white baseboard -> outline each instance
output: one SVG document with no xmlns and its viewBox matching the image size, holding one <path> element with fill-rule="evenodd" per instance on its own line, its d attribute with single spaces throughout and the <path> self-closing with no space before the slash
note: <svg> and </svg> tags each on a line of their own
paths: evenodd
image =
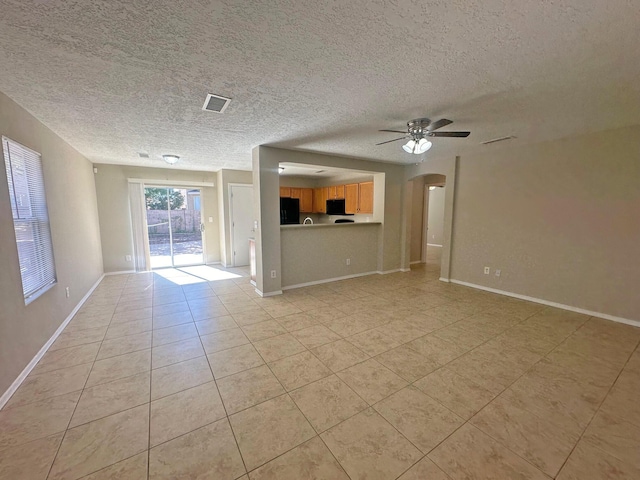
<svg viewBox="0 0 640 480">
<path fill-rule="evenodd" d="M 316 285 L 337 281 L 354 278 L 380 273 L 381 272 L 371 271 L 367 272 L 338 277 L 336 277 L 314 281 L 282 287 L 282 290 L 286 290 L 299 288 Z"/>
<path fill-rule="evenodd" d="M 422 261 L 423 260 L 415 260 L 417 261 L 412 261 L 411 260 L 410 265 L 422 263 L 427 263 Z"/>
<path fill-rule="evenodd" d="M 282 289 L 277 291 L 264 293 L 263 292 L 256 288 L 255 291 L 260 297 L 269 297 L 273 296 L 282 295 L 283 293 Z"/>
<path fill-rule="evenodd" d="M 104 276 L 118 275 L 123 274 L 134 274 L 138 272 L 135 270 L 125 270 L 125 271 L 106 272 L 105 271 Z M 143 273 L 148 273 L 146 272 L 140 272 Z"/>
<path fill-rule="evenodd" d="M 440 247 L 440 248 L 444 245 L 436 244 L 427 243 L 427 246 L 434 247 Z"/>
<path fill-rule="evenodd" d="M 440 281 L 448 283 L 450 283 L 450 280 L 449 279 L 444 277 L 440 277 L 439 280 Z M 452 279 L 451 281 L 453 281 Z"/>
<path fill-rule="evenodd" d="M 572 306 L 533 297 L 483 286 L 467 282 L 451 279 L 449 282 L 465 286 L 490 292 L 525 300 L 574 312 L 597 317 L 608 320 L 633 326 L 640 327 L 640 321 L 628 319 L 599 312 L 584 309 Z"/>
<path fill-rule="evenodd" d="M 406 271 L 410 271 L 408 269 L 402 270 L 404 269 L 398 268 L 396 269 L 383 271 L 379 271 L 373 272 L 382 275 Z"/>
<path fill-rule="evenodd" d="M 47 342 L 43 346 L 23 370 L 7 390 L 0 397 L 0 410 L 5 405 L 44 355 L 62 332 L 74 316 L 101 282 L 106 274 L 103 274 L 88 291 L 66 318 L 57 329 Z"/>
</svg>

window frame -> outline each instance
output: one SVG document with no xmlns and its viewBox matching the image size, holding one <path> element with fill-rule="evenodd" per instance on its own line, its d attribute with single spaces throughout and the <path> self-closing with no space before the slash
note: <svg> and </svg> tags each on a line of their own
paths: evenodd
<svg viewBox="0 0 640 480">
<path fill-rule="evenodd" d="M 5 136 L 2 136 L 2 149 L 5 166 L 4 173 L 9 196 L 9 202 L 12 212 L 11 216 L 14 229 L 14 236 L 20 272 L 21 284 L 25 307 L 48 291 L 57 284 L 57 273 L 49 218 L 43 167 L 41 154 Z M 16 199 L 16 185 L 13 171 L 16 164 L 12 162 L 11 153 L 12 148 L 22 150 L 36 157 L 36 164 L 24 165 L 25 170 L 36 168 L 38 177 L 34 181 L 33 174 L 24 173 L 29 195 L 30 213 L 29 217 L 21 218 Z M 21 257 L 19 231 L 21 227 L 33 238 L 32 253 L 27 257 Z M 37 287 L 25 292 L 25 279 L 32 279 L 39 276 L 43 278 Z M 50 249 L 49 255 L 37 255 L 38 250 L 43 244 Z M 35 268 L 29 269 L 25 267 L 26 263 L 34 264 Z M 34 196 L 38 197 L 39 204 L 33 204 Z M 27 157 L 24 161 L 32 161 Z"/>
</svg>

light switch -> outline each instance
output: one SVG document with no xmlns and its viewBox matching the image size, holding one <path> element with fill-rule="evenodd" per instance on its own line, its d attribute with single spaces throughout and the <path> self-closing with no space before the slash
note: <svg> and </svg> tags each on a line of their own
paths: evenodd
<svg viewBox="0 0 640 480">
<path fill-rule="evenodd" d="M 209 217 L 208 218 L 209 223 L 213 223 L 213 217 L 211 216 Z"/>
</svg>

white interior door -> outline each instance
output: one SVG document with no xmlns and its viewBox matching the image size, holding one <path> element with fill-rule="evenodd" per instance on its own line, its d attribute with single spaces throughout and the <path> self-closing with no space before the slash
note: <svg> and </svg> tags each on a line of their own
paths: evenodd
<svg viewBox="0 0 640 480">
<path fill-rule="evenodd" d="M 231 235 L 232 243 L 232 258 L 233 266 L 245 266 L 250 264 L 249 238 L 253 236 L 253 185 L 230 185 L 230 214 Z"/>
</svg>

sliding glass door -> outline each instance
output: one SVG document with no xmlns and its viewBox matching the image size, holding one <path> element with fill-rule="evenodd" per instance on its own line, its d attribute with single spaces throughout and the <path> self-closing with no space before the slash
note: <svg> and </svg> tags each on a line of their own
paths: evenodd
<svg viewBox="0 0 640 480">
<path fill-rule="evenodd" d="M 182 266 L 204 264 L 204 259 L 201 204 L 201 189 L 193 189 L 166 187 L 145 187 L 145 194 L 151 268 L 177 267 Z"/>
</svg>

